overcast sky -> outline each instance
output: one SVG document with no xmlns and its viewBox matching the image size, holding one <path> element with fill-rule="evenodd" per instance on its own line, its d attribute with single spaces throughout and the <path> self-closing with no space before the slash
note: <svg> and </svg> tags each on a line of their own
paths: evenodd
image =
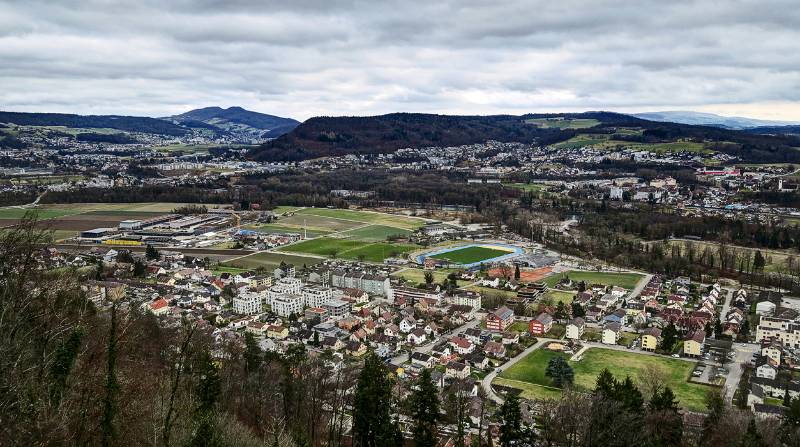
<svg viewBox="0 0 800 447">
<path fill-rule="evenodd" d="M 633 1 L 371 0 L 254 0 L 18 1 L 0 0 L 0 110 L 163 116 L 209 105 L 238 106 L 261 112 L 303 119 L 317 115 L 367 115 L 398 111 L 474 114 L 599 110 L 632 111 L 693 110 L 770 119 L 800 120 L 800 10 L 796 0 L 723 1 L 637 0 Z"/>
</svg>

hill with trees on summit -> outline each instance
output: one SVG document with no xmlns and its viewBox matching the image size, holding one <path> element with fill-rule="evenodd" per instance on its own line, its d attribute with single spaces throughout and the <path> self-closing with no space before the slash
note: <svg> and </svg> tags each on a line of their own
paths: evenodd
<svg viewBox="0 0 800 447">
<path fill-rule="evenodd" d="M 780 134 L 770 135 L 714 127 L 650 121 L 627 115 L 609 112 L 585 112 L 587 113 L 471 116 L 399 113 L 367 117 L 317 117 L 309 119 L 289 132 L 252 150 L 250 154 L 253 159 L 261 161 L 294 161 L 352 154 L 387 154 L 403 148 L 443 147 L 485 143 L 489 141 L 514 142 L 544 146 L 565 142 L 579 135 L 600 136 L 625 144 L 652 145 L 681 142 L 696 143 L 710 152 L 719 152 L 734 156 L 745 162 L 800 162 L 800 136 Z"/>
</svg>

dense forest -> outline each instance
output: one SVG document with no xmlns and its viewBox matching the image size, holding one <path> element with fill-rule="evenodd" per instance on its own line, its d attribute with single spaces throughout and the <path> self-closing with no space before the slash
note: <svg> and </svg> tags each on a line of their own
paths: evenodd
<svg viewBox="0 0 800 447">
<path fill-rule="evenodd" d="M 121 116 L 111 115 L 83 115 L 52 113 L 38 113 L 4 112 L 0 111 L 0 123 L 11 123 L 19 125 L 36 126 L 63 126 L 75 128 L 108 128 L 126 131 L 178 136 L 186 134 L 186 129 L 164 120 L 146 117 Z"/>
<path fill-rule="evenodd" d="M 642 143 L 658 143 L 685 140 L 705 142 L 713 149 L 750 162 L 800 162 L 800 152 L 792 148 L 800 147 L 800 137 L 792 135 L 766 135 L 713 127 L 649 121 L 626 115 L 607 112 L 588 112 L 577 114 L 532 114 L 520 116 L 503 115 L 487 116 L 458 116 L 400 113 L 369 117 L 314 117 L 299 125 L 292 131 L 253 150 L 250 157 L 264 161 L 289 161 L 350 154 L 371 154 L 390 153 L 401 148 L 422 148 L 430 146 L 454 146 L 486 142 L 490 140 L 548 145 L 567 140 L 579 133 L 594 133 L 615 134 L 617 127 L 635 127 L 643 129 L 642 135 L 618 135 L 620 139 Z M 525 121 L 534 118 L 551 118 L 556 116 L 598 120 L 601 124 L 587 129 L 563 129 L 538 127 Z"/>
</svg>

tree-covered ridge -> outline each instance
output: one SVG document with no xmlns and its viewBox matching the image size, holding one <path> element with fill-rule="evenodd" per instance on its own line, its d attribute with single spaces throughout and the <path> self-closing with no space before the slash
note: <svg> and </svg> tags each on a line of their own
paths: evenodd
<svg viewBox="0 0 800 447">
<path fill-rule="evenodd" d="M 19 125 L 36 126 L 62 126 L 74 128 L 107 128 L 133 132 L 138 132 L 165 135 L 181 136 L 187 134 L 187 129 L 167 121 L 154 118 L 110 115 L 84 115 L 53 113 L 0 112 L 0 123 L 11 123 Z"/>
<path fill-rule="evenodd" d="M 482 143 L 487 141 L 514 142 L 542 145 L 549 145 L 568 140 L 578 134 L 615 134 L 614 138 L 633 143 L 653 144 L 678 141 L 692 141 L 703 142 L 716 151 L 739 157 L 744 161 L 761 162 L 800 162 L 800 152 L 792 148 L 800 147 L 800 138 L 792 135 L 764 135 L 714 127 L 649 121 L 626 115 L 608 112 L 587 112 L 570 114 L 546 114 L 475 116 L 462 116 L 409 113 L 397 113 L 368 117 L 317 117 L 309 119 L 290 132 L 253 150 L 252 158 L 266 161 L 286 161 L 352 154 L 377 154 L 390 153 L 402 148 L 420 148 L 432 146 L 455 146 Z M 556 118 L 599 121 L 599 125 L 580 129 L 539 126 L 531 124 L 531 120 Z M 635 127 L 643 130 L 638 134 L 616 135 L 618 127 Z"/>
</svg>

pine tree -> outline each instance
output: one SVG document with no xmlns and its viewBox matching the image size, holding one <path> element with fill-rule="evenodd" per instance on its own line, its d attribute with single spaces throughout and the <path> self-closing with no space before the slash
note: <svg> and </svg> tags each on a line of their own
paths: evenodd
<svg viewBox="0 0 800 447">
<path fill-rule="evenodd" d="M 583 308 L 579 303 L 573 301 L 572 306 L 572 313 L 573 317 L 581 317 L 585 316 L 585 312 Z"/>
<path fill-rule="evenodd" d="M 117 396 L 119 389 L 119 385 L 116 374 L 117 344 L 117 312 L 116 303 L 111 305 L 109 337 L 107 348 L 107 364 L 105 390 L 103 401 L 103 410 L 101 424 L 101 445 L 105 447 L 113 444 L 117 434 L 115 423 L 117 406 Z"/>
<path fill-rule="evenodd" d="M 245 368 L 248 374 L 249 374 L 255 371 L 260 367 L 263 357 L 263 353 L 255 338 L 252 333 L 245 332 L 245 351 L 243 356 L 245 363 Z"/>
<path fill-rule="evenodd" d="M 616 385 L 617 384 L 616 380 L 608 369 L 604 368 L 598 376 L 595 387 L 594 392 L 596 394 L 604 396 L 607 398 L 614 398 Z"/>
<path fill-rule="evenodd" d="M 380 358 L 371 351 L 365 357 L 364 366 L 359 376 L 356 388 L 353 406 L 353 446 L 358 447 L 373 447 L 394 445 L 399 435 L 398 429 L 391 418 L 391 399 L 392 383 L 387 370 Z"/>
<path fill-rule="evenodd" d="M 149 260 L 156 260 L 160 259 L 160 252 L 151 245 L 149 243 L 146 247 L 146 252 L 145 250 L 146 258 Z"/>
<path fill-rule="evenodd" d="M 671 352 L 674 346 L 677 341 L 677 330 L 674 324 L 670 323 L 662 332 L 662 342 L 661 347 L 663 351 L 667 352 Z"/>
<path fill-rule="evenodd" d="M 666 387 L 659 392 L 654 393 L 649 404 L 650 411 L 658 411 L 667 410 L 677 412 L 679 409 L 677 400 L 670 387 Z"/>
<path fill-rule="evenodd" d="M 574 372 L 572 368 L 563 357 L 554 357 L 549 360 L 545 373 L 545 375 L 553 380 L 553 383 L 556 387 L 561 388 L 565 385 L 573 383 L 574 376 Z"/>
<path fill-rule="evenodd" d="M 411 414 L 414 424 L 412 431 L 416 446 L 421 447 L 435 447 L 437 443 L 437 423 L 439 419 L 439 401 L 437 390 L 432 381 L 430 370 L 424 369 L 420 375 L 417 382 L 417 388 L 413 392 L 410 398 Z"/>
<path fill-rule="evenodd" d="M 744 447 L 761 447 L 764 445 L 762 437 L 758 430 L 754 419 L 750 419 L 747 429 L 744 435 L 739 444 L 739 446 Z"/>
<path fill-rule="evenodd" d="M 515 265 L 515 269 L 514 276 L 515 280 L 519 280 L 521 276 L 519 265 Z"/>
<path fill-rule="evenodd" d="M 503 447 L 509 447 L 514 445 L 520 440 L 522 435 L 521 426 L 521 413 L 519 400 L 517 395 L 513 393 L 507 393 L 505 400 L 500 409 L 499 413 L 500 419 L 502 424 L 500 428 L 500 445 Z"/>
<path fill-rule="evenodd" d="M 221 446 L 222 444 L 219 434 L 215 427 L 215 409 L 220 397 L 222 389 L 222 382 L 217 369 L 213 362 L 211 354 L 205 349 L 198 356 L 195 367 L 194 374 L 197 378 L 194 392 L 197 398 L 197 405 L 194 410 L 195 429 L 188 445 L 192 447 L 208 447 Z"/>
</svg>

